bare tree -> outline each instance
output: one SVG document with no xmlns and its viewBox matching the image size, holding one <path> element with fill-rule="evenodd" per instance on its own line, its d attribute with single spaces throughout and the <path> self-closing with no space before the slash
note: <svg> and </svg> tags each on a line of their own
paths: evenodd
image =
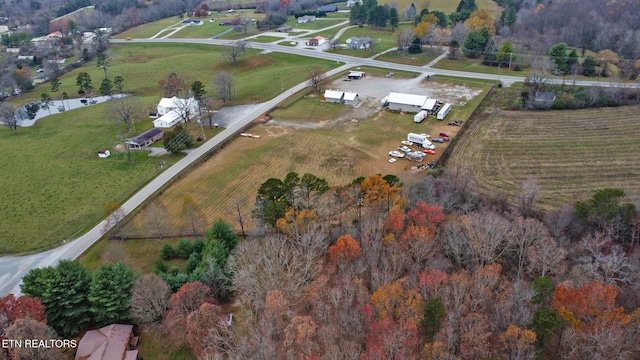
<svg viewBox="0 0 640 360">
<path fill-rule="evenodd" d="M 17 135 L 17 127 L 21 125 L 22 121 L 26 118 L 25 114 L 21 114 L 23 113 L 22 109 L 15 109 L 12 104 L 3 101 L 0 105 L 0 115 L 5 126 L 9 127 Z"/>
<path fill-rule="evenodd" d="M 237 64 L 238 60 L 246 54 L 246 50 L 249 46 L 247 41 L 243 40 L 238 40 L 226 47 L 225 47 L 223 51 L 222 56 L 233 62 L 233 64 Z"/>
<path fill-rule="evenodd" d="M 6 331 L 5 338 L 23 341 L 33 339 L 40 339 L 45 340 L 58 338 L 54 330 L 40 322 L 30 318 L 17 319 Z M 9 352 L 11 359 L 20 360 L 55 360 L 62 359 L 62 352 L 57 348 L 49 346 L 33 346 L 17 347 L 9 347 Z"/>
<path fill-rule="evenodd" d="M 225 72 L 220 72 L 215 75 L 213 79 L 213 83 L 215 91 L 218 96 L 223 102 L 223 104 L 231 100 L 233 95 L 235 91 L 235 81 L 232 74 Z"/>
<path fill-rule="evenodd" d="M 566 255 L 566 251 L 562 248 L 557 246 L 555 241 L 552 237 L 547 237 L 532 246 L 527 253 L 528 261 L 527 263 L 528 271 L 535 276 L 540 276 L 545 277 L 556 274 L 562 273 L 564 270 L 564 262 Z"/>
<path fill-rule="evenodd" d="M 552 64 L 548 58 L 544 56 L 536 56 L 532 62 L 530 66 L 530 71 L 528 75 L 525 80 L 525 84 L 526 84 L 532 87 L 534 91 L 537 91 L 547 80 L 552 68 Z"/>
<path fill-rule="evenodd" d="M 145 216 L 146 222 L 148 228 L 153 231 L 159 236 L 160 240 L 163 240 L 167 225 L 166 221 L 167 217 L 167 213 L 166 209 L 160 201 L 156 200 L 151 202 L 147 207 L 145 212 Z"/>
<path fill-rule="evenodd" d="M 187 226 L 192 232 L 194 236 L 198 236 L 201 232 L 205 224 L 204 216 L 201 211 L 200 206 L 191 196 L 187 195 L 183 197 L 182 210 L 182 215 L 185 221 Z"/>
<path fill-rule="evenodd" d="M 319 88 L 320 85 L 325 78 L 326 76 L 322 71 L 322 70 L 316 67 L 316 68 L 311 69 L 309 72 L 309 78 L 307 82 L 309 86 L 313 88 L 315 92 L 318 92 Z"/>
<path fill-rule="evenodd" d="M 120 203 L 116 202 L 111 202 L 105 206 L 105 215 L 107 216 L 106 221 L 103 228 L 103 234 L 110 230 L 123 241 L 125 240 L 123 231 L 124 225 L 123 221 L 126 214 Z"/>
<path fill-rule="evenodd" d="M 170 291 L 169 287 L 165 281 L 156 274 L 151 273 L 140 276 L 136 281 L 132 290 L 131 307 L 130 312 L 131 316 L 136 322 L 145 323 L 155 323 L 160 322 L 163 314 L 167 307 Z"/>
<path fill-rule="evenodd" d="M 110 118 L 117 123 L 123 123 L 126 127 L 126 132 L 135 132 L 135 120 L 143 116 L 141 103 L 133 97 L 126 96 L 124 97 L 120 97 L 114 98 L 107 103 L 107 112 Z"/>
<path fill-rule="evenodd" d="M 522 183 L 520 192 L 516 196 L 516 201 L 520 208 L 522 216 L 526 218 L 531 217 L 535 215 L 535 210 L 534 208 L 535 202 L 540 192 L 540 187 L 536 179 L 532 177 L 529 177 Z"/>
<path fill-rule="evenodd" d="M 123 242 L 115 240 L 113 241 L 109 241 L 107 248 L 107 252 L 109 261 L 114 264 L 120 262 L 124 261 L 126 254 L 126 249 Z"/>
<path fill-rule="evenodd" d="M 397 38 L 398 50 L 403 53 L 401 54 L 406 54 L 409 47 L 414 36 L 412 30 L 408 28 L 404 28 L 398 32 Z"/>
<path fill-rule="evenodd" d="M 242 208 L 244 203 L 242 198 L 235 198 L 233 201 L 233 211 L 240 227 L 241 228 L 241 232 L 243 239 L 247 239 L 247 235 L 245 229 L 245 217 Z"/>
</svg>

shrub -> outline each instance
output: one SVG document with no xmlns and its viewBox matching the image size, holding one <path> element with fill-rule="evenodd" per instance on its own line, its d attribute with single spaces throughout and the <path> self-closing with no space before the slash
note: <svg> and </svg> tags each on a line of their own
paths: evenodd
<svg viewBox="0 0 640 360">
<path fill-rule="evenodd" d="M 176 246 L 175 251 L 175 255 L 180 258 L 189 259 L 193 251 L 193 248 L 192 243 L 185 239 L 181 239 Z"/>
<path fill-rule="evenodd" d="M 168 260 L 172 259 L 176 257 L 176 252 L 173 247 L 170 244 L 166 243 L 162 246 L 161 253 L 161 258 L 164 260 Z"/>
</svg>

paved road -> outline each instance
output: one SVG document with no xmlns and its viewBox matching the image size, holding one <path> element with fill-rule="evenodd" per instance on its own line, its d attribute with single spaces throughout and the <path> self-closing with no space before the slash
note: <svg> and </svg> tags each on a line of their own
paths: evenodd
<svg viewBox="0 0 640 360">
<path fill-rule="evenodd" d="M 106 221 L 103 221 L 81 237 L 58 248 L 43 253 L 20 257 L 8 256 L 0 258 L 0 295 L 11 293 L 20 295 L 19 284 L 23 276 L 32 268 L 55 265 L 59 260 L 68 259 L 76 259 L 92 245 L 101 238 Z M 340 62 L 345 64 L 327 73 L 330 76 L 357 66 L 370 66 L 403 71 L 414 72 L 421 75 L 446 75 L 460 77 L 501 81 L 507 85 L 516 82 L 525 81 L 523 77 L 486 74 L 439 69 L 435 69 L 430 66 L 415 66 L 383 62 L 373 59 L 354 58 L 349 56 L 263 43 L 250 43 L 253 48 L 274 52 L 281 52 L 303 56 L 319 58 Z M 128 214 L 134 210 L 157 190 L 203 155 L 220 143 L 230 137 L 238 130 L 294 93 L 304 88 L 307 83 L 301 83 L 286 91 L 277 97 L 260 105 L 252 112 L 243 117 L 161 174 L 123 204 L 122 208 Z M 136 42 L 161 43 L 192 43 L 216 45 L 231 45 L 233 40 L 168 38 L 166 39 L 134 39 L 129 41 L 120 39 L 110 39 L 114 43 Z M 575 85 L 586 86 L 620 87 L 639 88 L 640 84 L 592 81 L 576 81 Z M 562 83 L 562 80 L 549 80 L 550 83 Z"/>
<path fill-rule="evenodd" d="M 107 223 L 105 219 L 81 237 L 57 248 L 41 253 L 22 257 L 8 256 L 0 258 L 0 297 L 13 292 L 17 297 L 20 293 L 19 284 L 23 276 L 30 270 L 37 267 L 54 266 L 58 261 L 67 259 L 72 260 L 77 258 L 102 237 Z M 262 114 L 270 110 L 293 94 L 303 89 L 307 86 L 306 82 L 292 87 L 273 99 L 258 105 L 232 123 L 224 130 L 169 168 L 140 190 L 121 206 L 127 215 L 134 210 L 156 191 L 202 156 L 222 142 L 231 137 L 238 131 Z M 344 65 L 326 73 L 330 76 L 347 70 L 350 66 Z"/>
</svg>

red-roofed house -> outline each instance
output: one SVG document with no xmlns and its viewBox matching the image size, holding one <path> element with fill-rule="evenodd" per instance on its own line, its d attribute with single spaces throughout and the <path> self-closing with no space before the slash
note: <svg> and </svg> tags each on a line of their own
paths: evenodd
<svg viewBox="0 0 640 360">
<path fill-rule="evenodd" d="M 138 350 L 132 349 L 131 343 L 132 335 L 133 325 L 112 324 L 99 329 L 87 331 L 78 344 L 75 357 L 75 360 L 137 360 L 138 356 Z"/>
</svg>

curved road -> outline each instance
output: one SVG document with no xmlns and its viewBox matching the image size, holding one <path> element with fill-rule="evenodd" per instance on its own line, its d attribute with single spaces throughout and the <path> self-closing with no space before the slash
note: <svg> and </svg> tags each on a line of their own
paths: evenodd
<svg viewBox="0 0 640 360">
<path fill-rule="evenodd" d="M 82 236 L 58 248 L 41 253 L 27 256 L 7 256 L 0 258 L 0 296 L 10 293 L 21 295 L 19 285 L 22 278 L 29 270 L 39 267 L 53 266 L 60 260 L 72 260 L 77 258 L 102 237 L 107 222 L 104 220 Z M 240 118 L 226 129 L 186 156 L 154 179 L 123 204 L 122 208 L 126 214 L 131 213 L 156 191 L 202 156 L 259 116 L 271 109 L 291 95 L 307 86 L 306 82 L 297 85 L 287 90 L 275 98 L 256 107 L 254 111 Z M 330 76 L 357 66 L 369 66 L 395 70 L 413 72 L 423 75 L 443 75 L 468 78 L 502 81 L 506 85 L 516 82 L 523 82 L 525 77 L 505 76 L 439 69 L 434 69 L 430 65 L 422 66 L 415 66 L 391 63 L 370 59 L 366 59 L 305 49 L 295 48 L 266 43 L 251 43 L 251 48 L 274 52 L 280 52 L 335 61 L 345 64 L 326 73 Z M 203 39 L 191 39 L 167 38 L 165 39 L 134 39 L 129 41 L 120 39 L 110 39 L 114 43 L 136 42 L 155 43 L 191 43 L 215 45 L 231 45 L 233 40 Z M 640 84 L 591 81 L 576 81 L 575 85 L 586 86 L 620 87 L 639 88 Z M 562 83 L 563 80 L 553 79 L 549 83 Z"/>
</svg>

